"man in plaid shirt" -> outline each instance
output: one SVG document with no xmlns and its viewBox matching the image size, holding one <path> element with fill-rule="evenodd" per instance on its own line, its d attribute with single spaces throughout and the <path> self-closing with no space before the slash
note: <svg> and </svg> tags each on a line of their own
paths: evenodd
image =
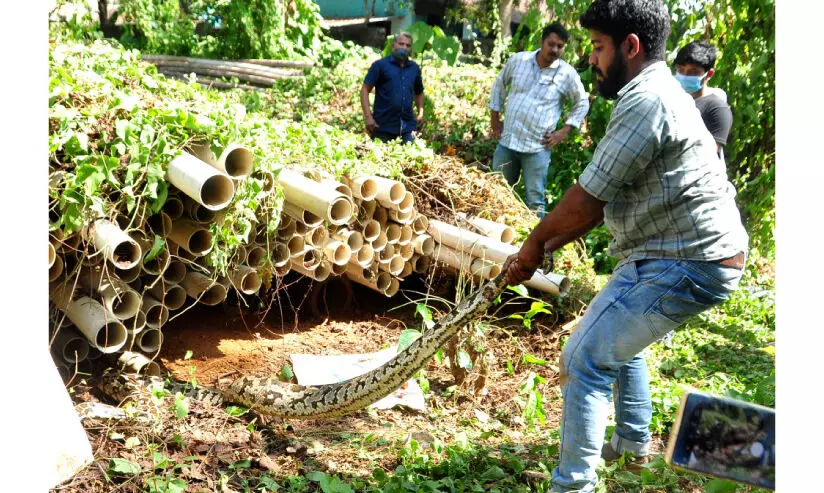
<svg viewBox="0 0 824 493">
<path fill-rule="evenodd" d="M 603 221 L 614 236 L 609 252 L 620 260 L 607 284 L 593 300 L 563 349 L 560 361 L 560 383 L 564 401 L 559 464 L 551 476 L 552 492 L 592 492 L 597 483 L 596 468 L 601 457 L 611 462 L 627 452 L 636 458 L 629 463 L 634 467 L 649 458 L 652 409 L 644 349 L 692 317 L 725 300 L 737 288 L 745 262 L 748 239 L 735 204 L 735 190 L 716 151 L 716 144 L 690 98 L 671 74 L 664 60 L 671 17 L 661 0 L 596 0 L 580 18 L 581 25 L 590 31 L 593 50 L 589 60 L 596 75 L 600 94 L 616 101 L 606 132 L 581 176 L 526 240 L 518 253 L 506 260 L 503 271 L 510 285 L 531 277 L 544 256 L 581 236 Z M 609 443 L 604 445 L 610 398 L 614 401 L 616 427 Z"/>
<path fill-rule="evenodd" d="M 526 205 L 540 217 L 544 217 L 546 181 L 550 163 L 551 149 L 563 140 L 573 128 L 579 128 L 589 109 L 589 99 L 576 70 L 561 58 L 569 36 L 562 24 L 554 23 L 547 26 L 542 33 L 542 44 L 539 50 L 517 53 L 509 59 L 493 85 L 490 103 L 493 136 L 500 140 L 493 157 L 493 170 L 502 172 L 511 186 L 517 183 L 522 169 L 526 198 Z M 573 106 L 563 128 L 556 130 L 564 100 L 573 102 Z M 505 122 L 501 121 L 500 114 L 506 101 Z"/>
</svg>

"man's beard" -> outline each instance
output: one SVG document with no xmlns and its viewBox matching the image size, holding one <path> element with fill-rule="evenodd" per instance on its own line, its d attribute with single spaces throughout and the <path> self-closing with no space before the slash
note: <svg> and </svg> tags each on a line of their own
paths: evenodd
<svg viewBox="0 0 824 493">
<path fill-rule="evenodd" d="M 593 70 L 604 78 L 600 80 L 596 77 L 596 86 L 600 94 L 607 99 L 616 99 L 620 90 L 626 83 L 626 77 L 628 69 L 626 61 L 621 53 L 617 53 L 612 63 L 607 69 L 607 73 L 603 74 L 597 66 L 593 66 Z"/>
</svg>

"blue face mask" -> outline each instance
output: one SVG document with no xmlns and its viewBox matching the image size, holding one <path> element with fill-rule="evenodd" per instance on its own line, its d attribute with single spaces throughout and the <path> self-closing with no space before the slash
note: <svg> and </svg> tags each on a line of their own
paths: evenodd
<svg viewBox="0 0 824 493">
<path fill-rule="evenodd" d="M 682 87 L 687 93 L 692 94 L 696 92 L 701 89 L 702 85 L 703 76 L 694 76 L 684 75 L 676 72 L 675 77 Z"/>
<path fill-rule="evenodd" d="M 397 61 L 404 63 L 408 60 L 410 55 L 410 51 L 406 49 L 402 48 L 398 48 L 393 50 L 392 54 Z"/>
</svg>

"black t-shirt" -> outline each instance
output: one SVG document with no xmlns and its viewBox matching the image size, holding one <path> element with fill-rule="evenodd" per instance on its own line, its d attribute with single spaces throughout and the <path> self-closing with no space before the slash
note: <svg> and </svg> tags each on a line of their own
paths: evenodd
<svg viewBox="0 0 824 493">
<path fill-rule="evenodd" d="M 710 94 L 699 98 L 695 100 L 696 105 L 706 126 L 718 144 L 726 146 L 733 120 L 731 109 L 721 98 L 714 94 Z"/>
</svg>

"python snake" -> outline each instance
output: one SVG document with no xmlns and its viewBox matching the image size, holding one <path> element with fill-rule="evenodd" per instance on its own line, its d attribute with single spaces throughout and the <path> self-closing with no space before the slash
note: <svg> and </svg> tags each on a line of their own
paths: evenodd
<svg viewBox="0 0 824 493">
<path fill-rule="evenodd" d="M 380 367 L 345 381 L 328 385 L 306 386 L 284 383 L 273 377 L 242 376 L 223 388 L 211 389 L 200 386 L 195 389 L 180 386 L 170 389 L 168 380 L 166 384 L 166 390 L 180 391 L 187 396 L 208 401 L 215 405 L 229 402 L 243 405 L 264 416 L 311 419 L 342 416 L 364 408 L 391 393 L 407 381 L 446 343 L 463 327 L 485 312 L 506 286 L 504 273 L 482 285 L 480 289 L 465 299 L 410 345 Z M 112 374 L 101 381 L 100 387 L 103 392 L 119 400 L 123 400 L 135 394 L 134 385 L 123 385 L 128 377 L 122 375 Z M 156 378 L 144 380 L 141 386 L 149 389 L 164 382 Z"/>
</svg>

